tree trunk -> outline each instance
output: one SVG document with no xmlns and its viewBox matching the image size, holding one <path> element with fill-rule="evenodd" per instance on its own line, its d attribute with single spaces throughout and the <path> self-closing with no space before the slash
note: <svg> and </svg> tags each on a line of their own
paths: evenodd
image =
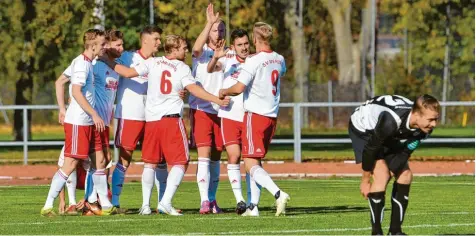
<svg viewBox="0 0 476 236">
<path fill-rule="evenodd" d="M 22 54 L 22 59 L 19 63 L 17 67 L 18 70 L 21 75 L 19 79 L 16 83 L 15 102 L 16 105 L 30 105 L 32 101 L 33 89 L 33 76 L 32 78 L 34 60 L 33 56 L 28 53 L 31 46 L 32 38 L 32 33 L 28 26 L 35 17 L 34 1 L 28 0 L 24 0 L 23 2 L 25 5 L 25 13 L 22 18 L 22 24 L 25 30 L 24 33 L 24 46 Z M 17 142 L 23 140 L 23 132 L 24 128 L 23 119 L 23 110 L 14 110 L 14 137 Z M 28 127 L 26 127 L 28 131 L 28 139 L 31 139 L 31 111 L 28 111 L 27 117 L 28 119 Z"/>
<path fill-rule="evenodd" d="M 294 72 L 294 76 L 296 83 L 293 90 L 293 97 L 294 102 L 308 102 L 308 90 L 309 60 L 309 56 L 307 52 L 306 45 L 303 28 L 299 24 L 299 17 L 297 0 L 292 0 L 290 1 L 286 1 L 287 5 L 287 10 L 285 14 L 285 21 L 286 27 L 290 30 L 291 34 L 291 45 L 294 62 L 293 63 Z M 308 112 L 308 108 L 301 108 L 301 127 L 306 128 L 309 126 Z"/>
</svg>

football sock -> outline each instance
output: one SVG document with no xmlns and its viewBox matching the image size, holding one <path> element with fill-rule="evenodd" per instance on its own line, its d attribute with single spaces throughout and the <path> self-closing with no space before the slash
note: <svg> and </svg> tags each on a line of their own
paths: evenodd
<svg viewBox="0 0 476 236">
<path fill-rule="evenodd" d="M 53 208 L 54 200 L 56 199 L 66 183 L 68 177 L 60 168 L 55 174 L 53 177 L 48 194 L 47 199 L 44 206 L 45 209 L 52 208 Z"/>
<path fill-rule="evenodd" d="M 368 199 L 370 207 L 371 213 L 372 235 L 383 235 L 381 224 L 382 221 L 384 216 L 385 200 L 385 192 L 383 191 L 381 192 L 370 192 L 368 195 Z"/>
<path fill-rule="evenodd" d="M 108 196 L 107 178 L 106 174 L 105 169 L 97 169 L 95 173 L 93 175 L 94 189 L 96 189 L 100 202 L 102 208 L 104 209 L 108 209 L 112 207 L 112 204 L 109 199 Z"/>
<path fill-rule="evenodd" d="M 210 172 L 210 180 L 208 193 L 208 197 L 210 201 L 216 200 L 216 195 L 218 187 L 220 174 L 220 161 L 210 161 L 210 166 L 209 164 Z"/>
<path fill-rule="evenodd" d="M 167 180 L 165 191 L 161 201 L 159 202 L 163 205 L 168 207 L 172 205 L 172 199 L 175 194 L 177 189 L 181 182 L 185 173 L 185 166 L 181 165 L 174 165 L 171 169 L 169 176 Z"/>
<path fill-rule="evenodd" d="M 77 173 L 75 169 L 69 176 L 67 180 L 66 184 L 68 195 L 69 201 L 69 205 L 76 205 L 76 195 L 77 177 Z"/>
<path fill-rule="evenodd" d="M 158 196 L 158 201 L 160 202 L 164 194 L 166 188 L 168 175 L 167 164 L 163 163 L 164 164 L 158 164 L 158 166 L 155 170 L 155 184 L 157 188 Z"/>
<path fill-rule="evenodd" d="M 390 233 L 394 234 L 402 231 L 401 227 L 404 219 L 405 214 L 408 204 L 410 185 L 404 184 L 400 184 L 395 181 L 393 185 L 392 196 L 392 208 L 391 213 L 390 230 L 389 228 Z"/>
<path fill-rule="evenodd" d="M 120 206 L 120 201 L 119 203 L 120 196 L 122 192 L 125 176 L 126 170 L 127 172 L 127 167 L 125 167 L 119 163 L 117 163 L 113 172 L 112 177 L 112 204 L 115 206 Z"/>
<path fill-rule="evenodd" d="M 197 182 L 199 190 L 201 201 L 202 202 L 207 201 L 209 200 L 208 196 L 208 192 L 210 179 L 210 172 L 209 168 L 210 160 L 209 158 L 198 157 L 197 174 Z"/>
<path fill-rule="evenodd" d="M 241 180 L 240 165 L 241 164 L 228 164 L 227 167 L 228 175 L 229 179 L 232 189 L 234 195 L 237 203 L 241 201 L 245 202 L 244 201 L 242 194 Z"/>
<path fill-rule="evenodd" d="M 270 177 L 268 173 L 260 166 L 259 165 L 255 165 L 250 169 L 250 173 L 251 177 L 255 182 L 268 190 L 275 198 L 280 190 L 279 188 Z"/>
<path fill-rule="evenodd" d="M 142 189 L 143 201 L 142 206 L 150 206 L 150 201 L 152 190 L 154 185 L 155 173 L 155 169 L 154 167 L 149 165 L 150 164 L 145 164 L 144 167 L 142 175 Z"/>
</svg>

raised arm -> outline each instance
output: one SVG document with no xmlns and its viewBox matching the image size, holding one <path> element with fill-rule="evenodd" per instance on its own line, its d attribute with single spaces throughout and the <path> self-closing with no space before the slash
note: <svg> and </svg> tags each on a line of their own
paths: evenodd
<svg viewBox="0 0 476 236">
<path fill-rule="evenodd" d="M 203 45 L 205 45 L 207 41 L 209 33 L 214 23 L 218 21 L 219 19 L 219 15 L 218 11 L 215 15 L 213 5 L 214 4 L 210 3 L 207 8 L 206 13 L 207 18 L 207 22 L 204 28 L 196 40 L 192 49 L 192 52 L 193 56 L 198 57 L 202 54 L 203 50 Z"/>
<path fill-rule="evenodd" d="M 216 49 L 213 57 L 210 61 L 207 66 L 207 72 L 210 73 L 217 71 L 221 71 L 223 69 L 222 67 L 222 63 L 218 60 L 223 57 L 224 57 L 229 50 L 230 49 L 224 49 L 226 40 L 219 40 L 218 42 L 217 49 Z"/>
</svg>

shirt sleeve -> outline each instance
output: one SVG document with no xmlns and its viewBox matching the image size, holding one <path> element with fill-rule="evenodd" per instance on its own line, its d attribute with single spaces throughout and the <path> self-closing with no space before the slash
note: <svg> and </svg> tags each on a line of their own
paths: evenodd
<svg viewBox="0 0 476 236">
<path fill-rule="evenodd" d="M 66 77 L 69 78 L 71 78 L 72 74 L 72 67 L 73 66 L 69 65 L 62 74 Z"/>
<path fill-rule="evenodd" d="M 397 123 L 393 117 L 389 112 L 385 111 L 379 115 L 377 123 L 375 128 L 373 132 L 370 136 L 370 138 L 364 148 L 362 156 L 362 169 L 365 171 L 372 171 L 374 167 L 376 161 L 377 155 L 379 155 L 380 151 L 383 147 L 384 142 L 390 137 L 393 136 L 398 129 Z"/>
<path fill-rule="evenodd" d="M 254 62 L 253 58 L 247 58 L 244 65 L 241 70 L 239 75 L 237 79 L 237 81 L 242 83 L 246 85 L 247 86 L 253 79 L 254 75 L 255 75 L 259 65 L 259 63 Z"/>
<path fill-rule="evenodd" d="M 195 84 L 196 82 L 193 76 L 192 75 L 190 68 L 188 66 L 184 66 L 182 70 L 185 71 L 184 75 L 181 79 L 181 83 L 183 88 L 191 84 Z"/>
<path fill-rule="evenodd" d="M 282 62 L 281 67 L 282 65 L 281 76 L 279 77 L 282 77 L 286 74 L 287 70 L 286 64 L 284 59 L 282 56 Z"/>
<path fill-rule="evenodd" d="M 139 75 L 139 76 L 143 76 L 148 74 L 150 70 L 153 66 L 155 62 L 155 60 L 151 59 L 152 60 L 147 60 L 143 62 L 139 63 L 140 64 L 134 67 L 130 67 L 135 69 Z"/>
<path fill-rule="evenodd" d="M 83 86 L 86 84 L 87 76 L 90 71 L 90 65 L 84 61 L 82 60 L 78 60 L 72 65 L 71 84 L 74 84 Z"/>
<path fill-rule="evenodd" d="M 218 60 L 218 63 L 222 64 L 221 65 L 221 71 L 224 72 L 225 70 L 225 66 L 227 61 L 227 57 L 226 56 L 221 58 Z"/>
</svg>

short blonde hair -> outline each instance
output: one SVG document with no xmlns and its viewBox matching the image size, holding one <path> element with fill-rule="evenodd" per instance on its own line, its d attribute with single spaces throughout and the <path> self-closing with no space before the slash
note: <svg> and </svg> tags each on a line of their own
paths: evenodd
<svg viewBox="0 0 476 236">
<path fill-rule="evenodd" d="M 83 40 L 84 46 L 86 49 L 90 47 L 94 41 L 95 40 L 99 37 L 101 36 L 105 36 L 105 32 L 101 30 L 97 29 L 89 29 L 84 33 L 83 38 Z"/>
<path fill-rule="evenodd" d="M 170 54 L 172 51 L 172 49 L 177 49 L 180 47 L 181 43 L 182 42 L 186 42 L 184 38 L 182 36 L 174 35 L 167 35 L 165 38 L 164 50 L 166 54 Z"/>
<path fill-rule="evenodd" d="M 258 22 L 254 24 L 253 34 L 256 39 L 260 41 L 269 42 L 272 37 L 273 32 L 273 28 L 268 24 L 264 22 Z"/>
</svg>

